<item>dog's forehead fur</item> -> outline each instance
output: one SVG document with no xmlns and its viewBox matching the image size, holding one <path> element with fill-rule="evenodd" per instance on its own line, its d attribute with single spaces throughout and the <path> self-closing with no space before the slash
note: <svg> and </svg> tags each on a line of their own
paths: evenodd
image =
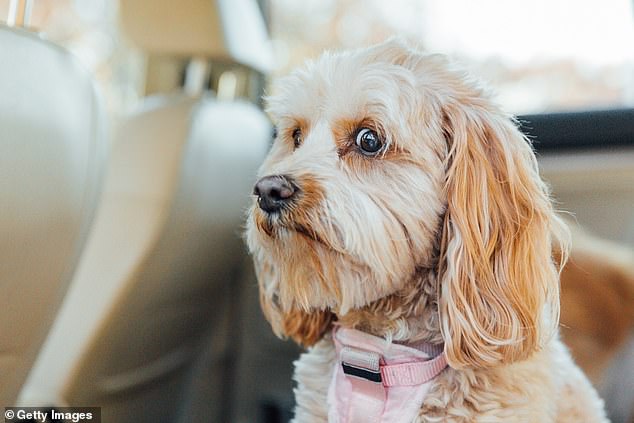
<svg viewBox="0 0 634 423">
<path fill-rule="evenodd" d="M 282 133 L 286 128 L 301 126 L 308 133 L 317 126 L 324 125 L 334 132 L 354 123 L 371 122 L 385 131 L 386 141 L 408 149 L 411 156 L 430 154 L 429 148 L 435 149 L 435 154 L 440 154 L 445 145 L 439 142 L 442 138 L 435 135 L 441 130 L 442 120 L 441 112 L 443 96 L 447 96 L 446 87 L 451 83 L 452 75 L 448 73 L 445 59 L 436 55 L 414 55 L 399 42 L 394 41 L 370 48 L 335 53 L 327 52 L 288 75 L 277 80 L 273 88 L 273 94 L 267 98 L 267 111 Z M 426 143 L 421 142 L 426 137 Z"/>
<path fill-rule="evenodd" d="M 379 114 L 395 123 L 403 117 L 391 107 L 398 103 L 402 112 L 410 113 L 414 110 L 417 100 L 416 96 L 403 96 L 403 93 L 411 92 L 415 88 L 416 82 L 412 72 L 399 65 L 380 61 L 368 62 L 367 57 L 349 53 L 331 53 L 307 64 L 290 75 L 277 81 L 274 90 L 278 94 L 269 100 L 268 111 L 276 118 L 283 118 L 289 116 L 298 116 L 305 119 L 322 118 L 329 120 L 336 118 L 360 118 L 359 114 L 366 111 L 370 113 Z"/>
</svg>

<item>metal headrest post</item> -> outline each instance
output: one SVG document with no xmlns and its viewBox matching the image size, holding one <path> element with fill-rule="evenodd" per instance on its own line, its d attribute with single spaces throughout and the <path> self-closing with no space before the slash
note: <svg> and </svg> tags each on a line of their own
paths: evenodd
<svg viewBox="0 0 634 423">
<path fill-rule="evenodd" d="M 9 6 L 7 24 L 10 27 L 22 27 L 27 28 L 30 24 L 30 20 L 32 12 L 33 4 L 34 0 L 11 0 Z M 19 8 L 21 2 L 21 14 L 18 13 L 20 6 Z"/>
<path fill-rule="evenodd" d="M 195 96 L 200 95 L 205 89 L 209 82 L 210 74 L 210 69 L 208 61 L 204 58 L 200 57 L 194 57 L 188 62 L 185 72 L 185 76 L 183 89 L 188 95 Z"/>
</svg>

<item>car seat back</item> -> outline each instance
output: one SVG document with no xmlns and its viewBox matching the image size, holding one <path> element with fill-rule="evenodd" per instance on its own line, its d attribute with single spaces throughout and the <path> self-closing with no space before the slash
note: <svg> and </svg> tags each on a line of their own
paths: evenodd
<svg viewBox="0 0 634 423">
<path fill-rule="evenodd" d="M 0 178 L 0 404 L 12 405 L 45 337 L 73 274 L 90 225 L 100 189 L 106 153 L 103 118 L 91 77 L 65 49 L 43 40 L 34 33 L 0 24 Z"/>
</svg>

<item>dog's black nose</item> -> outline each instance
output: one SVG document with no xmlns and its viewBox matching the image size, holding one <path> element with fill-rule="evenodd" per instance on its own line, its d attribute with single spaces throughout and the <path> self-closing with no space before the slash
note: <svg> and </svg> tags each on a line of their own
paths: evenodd
<svg viewBox="0 0 634 423">
<path fill-rule="evenodd" d="M 262 177 L 255 185 L 253 193 L 258 197 L 258 203 L 260 208 L 267 213 L 271 213 L 280 210 L 286 203 L 290 201 L 295 194 L 296 190 L 291 182 L 287 177 L 280 175 Z"/>
</svg>

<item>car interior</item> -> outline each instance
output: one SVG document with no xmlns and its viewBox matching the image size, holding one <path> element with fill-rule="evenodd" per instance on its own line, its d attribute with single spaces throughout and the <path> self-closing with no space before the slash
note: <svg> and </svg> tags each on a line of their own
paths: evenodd
<svg viewBox="0 0 634 423">
<path fill-rule="evenodd" d="M 293 362 L 303 350 L 291 341 L 277 339 L 260 311 L 256 277 L 242 235 L 257 171 L 273 140 L 273 125 L 262 107 L 271 79 L 287 71 L 278 64 L 301 47 L 297 37 L 303 21 L 284 27 L 286 16 L 302 16 L 330 6 L 332 11 L 314 16 L 319 22 L 339 19 L 341 10 L 364 10 L 365 2 L 307 2 L 304 9 L 289 0 L 89 0 L 0 0 L 0 397 L 0 407 L 100 407 L 102 422 L 207 422 L 274 423 L 291 421 L 293 406 Z M 568 109 L 533 109 L 516 114 L 518 124 L 536 149 L 541 173 L 573 229 L 571 258 L 562 274 L 562 335 L 578 363 L 584 368 L 604 400 L 610 419 L 616 423 L 634 423 L 634 54 L 630 39 L 623 101 L 610 106 L 590 104 Z M 360 36 L 354 41 L 361 46 L 369 40 Z M 314 55 L 306 46 L 301 59 Z M 354 27 L 358 20 L 339 20 Z M 343 47 L 329 40 L 328 48 Z M 286 48 L 280 41 L 287 30 Z"/>
</svg>

